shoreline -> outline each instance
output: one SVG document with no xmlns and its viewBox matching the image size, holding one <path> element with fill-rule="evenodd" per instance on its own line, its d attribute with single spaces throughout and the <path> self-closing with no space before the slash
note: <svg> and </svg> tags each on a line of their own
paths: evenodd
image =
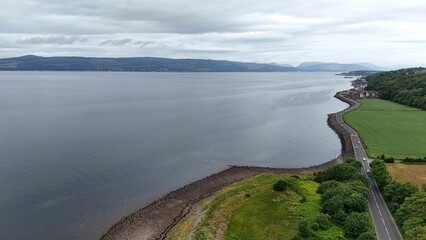
<svg viewBox="0 0 426 240">
<path fill-rule="evenodd" d="M 321 164 L 313 166 L 300 168 L 278 168 L 247 166 L 230 166 L 226 169 L 189 184 L 171 192 L 123 218 L 108 229 L 99 240 L 126 239 L 150 240 L 153 239 L 164 239 L 169 230 L 174 226 L 189 213 L 194 205 L 203 199 L 210 196 L 219 190 L 233 183 L 252 177 L 261 173 L 294 174 L 321 170 L 340 162 L 345 158 L 354 155 L 351 145 L 351 139 L 349 133 L 337 123 L 336 114 L 340 113 L 351 107 L 353 103 L 346 101 L 337 94 L 334 97 L 349 104 L 349 107 L 336 113 L 328 114 L 327 122 L 329 127 L 335 131 L 341 141 L 342 147 L 342 152 L 337 158 Z"/>
</svg>

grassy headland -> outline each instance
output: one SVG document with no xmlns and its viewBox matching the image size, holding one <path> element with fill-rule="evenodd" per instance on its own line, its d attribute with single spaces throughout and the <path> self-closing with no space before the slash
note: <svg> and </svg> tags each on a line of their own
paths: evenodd
<svg viewBox="0 0 426 240">
<path fill-rule="evenodd" d="M 215 197 L 207 199 L 201 203 L 198 210 L 192 215 L 173 228 L 168 235 L 168 239 L 291 239 L 298 234 L 298 222 L 302 219 L 312 220 L 321 212 L 320 195 L 316 193 L 319 184 L 312 180 L 311 174 L 303 174 L 300 179 L 286 175 L 265 173 L 234 184 L 219 191 Z M 343 236 L 343 231 L 341 227 L 334 225 L 330 228 L 319 232 L 323 239 L 336 239 Z M 282 178 L 291 183 L 291 189 L 281 192 L 272 190 L 272 185 Z"/>
<path fill-rule="evenodd" d="M 342 239 L 357 239 L 362 235 L 367 238 L 361 239 L 374 239 L 374 228 L 369 217 L 367 200 L 368 196 L 368 182 L 365 176 L 360 173 L 361 164 L 354 159 L 343 164 L 339 164 L 314 174 L 289 175 L 264 173 L 231 185 L 222 189 L 214 195 L 197 204 L 186 218 L 181 221 L 168 232 L 167 239 L 223 239 L 227 240 L 240 239 L 295 239 L 317 239 L 321 240 Z"/>
<path fill-rule="evenodd" d="M 426 155 L 426 111 L 402 105 L 388 101 L 379 99 L 362 99 L 360 108 L 344 115 L 345 121 L 351 125 L 360 135 L 369 155 L 373 157 L 384 154 L 388 157 L 393 157 L 397 159 L 402 159 L 407 157 L 414 158 L 424 158 Z"/>
</svg>

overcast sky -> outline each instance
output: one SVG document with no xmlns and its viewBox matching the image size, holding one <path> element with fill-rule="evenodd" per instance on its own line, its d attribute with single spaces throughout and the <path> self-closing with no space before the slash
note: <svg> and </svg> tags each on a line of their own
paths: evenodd
<svg viewBox="0 0 426 240">
<path fill-rule="evenodd" d="M 307 61 L 368 62 L 385 66 L 415 66 L 426 65 L 426 0 L 313 0 L 309 1 L 289 0 L 154 0 L 2 0 L 0 15 L 0 58 L 31 54 L 46 56 L 88 56 L 105 57 L 148 56 L 178 58 L 204 58 L 271 63 L 269 62 L 296 64 Z"/>
</svg>

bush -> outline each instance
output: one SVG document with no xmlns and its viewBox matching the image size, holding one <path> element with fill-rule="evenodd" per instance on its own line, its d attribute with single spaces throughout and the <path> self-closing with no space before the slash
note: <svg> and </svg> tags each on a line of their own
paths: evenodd
<svg viewBox="0 0 426 240">
<path fill-rule="evenodd" d="M 368 179 L 362 174 L 360 170 L 361 166 L 359 162 L 357 162 L 354 160 L 349 160 L 344 163 L 335 165 L 325 170 L 321 171 L 320 171 L 315 175 L 314 180 L 319 183 L 320 183 L 331 180 L 335 180 L 341 182 L 347 181 L 350 180 L 360 180 L 366 184 L 367 186 L 368 184 Z"/>
<path fill-rule="evenodd" d="M 410 197 L 410 196 L 418 191 L 417 186 L 412 183 L 409 182 L 403 183 L 395 181 L 391 181 L 384 189 L 384 197 L 389 204 L 389 209 L 390 209 L 392 213 L 394 213 L 398 210 L 399 206 L 403 203 L 406 197 Z"/>
<path fill-rule="evenodd" d="M 345 223 L 347 216 L 347 215 L 344 211 L 340 209 L 337 213 L 332 216 L 332 219 L 334 223 L 340 226 L 341 226 Z"/>
<path fill-rule="evenodd" d="M 369 229 L 369 218 L 367 214 L 368 213 L 351 213 L 346 219 L 344 226 L 343 225 L 345 236 L 349 238 L 355 238 L 359 237 L 362 233 L 367 232 Z"/>
<path fill-rule="evenodd" d="M 422 232 L 426 232 L 426 224 L 425 220 L 426 212 L 426 192 L 419 192 L 414 194 L 410 197 L 406 198 L 403 204 L 401 204 L 398 210 L 395 215 L 395 218 L 406 234 L 406 239 L 420 239 L 413 236 L 422 236 L 418 234 L 421 234 Z"/>
<path fill-rule="evenodd" d="M 375 235 L 370 232 L 365 232 L 361 234 L 360 234 L 357 239 L 358 240 L 376 240 L 376 239 Z"/>
<path fill-rule="evenodd" d="M 322 183 L 321 183 L 316 192 L 320 194 L 323 194 L 326 190 L 338 187 L 341 183 L 335 180 L 328 180 L 330 181 L 326 181 Z"/>
<path fill-rule="evenodd" d="M 422 185 L 422 188 L 425 193 L 426 191 L 426 183 Z"/>
<path fill-rule="evenodd" d="M 305 240 L 305 238 L 299 235 L 297 235 L 293 237 L 292 240 Z"/>
<path fill-rule="evenodd" d="M 273 190 L 276 191 L 283 191 L 287 190 L 288 186 L 288 182 L 283 180 L 278 180 L 273 186 Z"/>
<path fill-rule="evenodd" d="M 320 229 L 319 224 L 315 222 L 311 224 L 311 226 L 312 230 L 317 231 Z"/>
<path fill-rule="evenodd" d="M 423 158 L 416 158 L 418 159 L 410 158 L 406 157 L 408 158 L 403 159 L 402 162 L 405 163 L 426 163 L 426 157 L 422 159 Z"/>
<path fill-rule="evenodd" d="M 310 236 L 311 236 L 311 229 L 309 227 L 309 223 L 305 220 L 301 220 L 298 225 L 299 235 L 302 237 L 306 238 Z"/>
<path fill-rule="evenodd" d="M 318 224 L 319 229 L 324 230 L 325 230 L 331 227 L 332 225 L 331 219 L 330 215 L 321 213 L 321 214 L 317 216 L 314 220 L 314 223 Z M 313 229 L 313 226 L 312 227 Z"/>
<path fill-rule="evenodd" d="M 385 158 L 384 161 L 386 163 L 394 163 L 395 161 L 396 160 L 392 157 L 388 158 Z"/>
<path fill-rule="evenodd" d="M 383 191 L 384 187 L 391 181 L 391 178 L 388 171 L 387 170 L 384 161 L 379 160 L 375 160 L 370 164 L 371 168 L 371 171 L 372 175 L 375 179 L 377 183 L 380 190 Z"/>
<path fill-rule="evenodd" d="M 306 196 L 303 196 L 301 200 L 298 202 L 302 203 L 306 202 L 307 198 L 306 200 Z"/>
<path fill-rule="evenodd" d="M 291 178 L 300 179 L 300 176 L 296 175 L 292 175 Z"/>
</svg>

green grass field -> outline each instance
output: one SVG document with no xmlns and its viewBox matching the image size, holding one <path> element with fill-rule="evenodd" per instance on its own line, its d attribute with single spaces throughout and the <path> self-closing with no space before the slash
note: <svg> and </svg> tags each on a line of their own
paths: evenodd
<svg viewBox="0 0 426 240">
<path fill-rule="evenodd" d="M 397 159 L 402 159 L 406 157 L 417 158 L 426 156 L 426 111 L 421 110 L 379 99 L 362 99 L 360 108 L 344 115 L 344 120 L 352 126 L 360 135 L 369 155 L 373 157 L 384 154 L 388 157 L 393 157 Z"/>
<path fill-rule="evenodd" d="M 242 239 L 270 240 L 279 239 L 291 239 L 298 233 L 298 223 L 302 217 L 311 222 L 320 212 L 320 195 L 315 192 L 319 184 L 309 179 L 310 174 L 305 175 L 300 179 L 291 178 L 287 175 L 271 174 L 262 174 L 252 178 L 236 183 L 219 191 L 215 197 L 204 202 L 200 210 L 190 217 L 173 228 L 168 236 L 168 239 L 223 239 L 227 240 Z M 319 239 L 336 239 L 343 236 L 343 230 L 337 226 L 333 226 L 325 231 L 318 230 L 317 232 Z M 281 179 L 288 179 L 295 182 L 296 189 L 291 190 L 289 189 L 283 192 L 276 192 L 272 190 L 272 184 Z M 306 198 L 306 202 L 300 203 L 300 201 L 304 195 Z"/>
</svg>

